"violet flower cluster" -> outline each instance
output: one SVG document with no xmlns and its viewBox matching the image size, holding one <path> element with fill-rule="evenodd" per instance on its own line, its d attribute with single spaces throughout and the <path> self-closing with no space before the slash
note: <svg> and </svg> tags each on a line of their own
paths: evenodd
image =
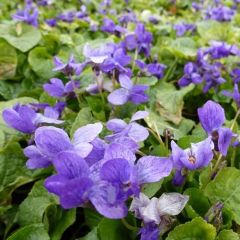
<svg viewBox="0 0 240 240">
<path fill-rule="evenodd" d="M 224 42 L 212 41 L 211 46 L 206 49 L 199 49 L 197 53 L 197 57 L 195 62 L 191 62 L 187 63 L 184 67 L 184 73 L 183 77 L 179 79 L 178 83 L 181 87 L 189 85 L 191 83 L 195 84 L 199 84 L 204 83 L 203 93 L 208 92 L 213 87 L 216 91 L 219 85 L 223 84 L 226 80 L 223 78 L 222 73 L 224 66 L 220 60 L 229 56 L 240 56 L 240 51 L 238 47 L 234 45 L 230 45 Z"/>
</svg>

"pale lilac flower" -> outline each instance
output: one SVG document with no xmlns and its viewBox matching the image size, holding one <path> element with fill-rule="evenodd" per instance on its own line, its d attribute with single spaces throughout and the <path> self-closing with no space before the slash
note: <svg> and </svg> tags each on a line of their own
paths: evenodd
<svg viewBox="0 0 240 240">
<path fill-rule="evenodd" d="M 115 90 L 108 96 L 108 100 L 111 104 L 116 105 L 122 105 L 128 102 L 129 101 L 134 103 L 135 104 L 139 104 L 144 103 L 148 101 L 148 96 L 145 92 L 148 88 L 148 86 L 144 85 L 135 85 L 133 84 L 131 79 L 126 75 L 124 74 L 120 74 L 119 79 L 119 83 L 120 81 L 121 88 Z"/>
</svg>

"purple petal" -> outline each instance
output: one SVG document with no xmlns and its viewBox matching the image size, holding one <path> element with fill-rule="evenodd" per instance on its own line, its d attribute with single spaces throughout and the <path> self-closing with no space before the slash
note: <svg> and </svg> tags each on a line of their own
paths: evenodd
<svg viewBox="0 0 240 240">
<path fill-rule="evenodd" d="M 27 168 L 31 169 L 44 168 L 45 168 L 51 165 L 51 163 L 47 157 L 42 155 L 38 149 L 34 145 L 30 145 L 32 146 L 29 146 L 24 149 L 24 153 L 29 159 L 26 163 Z"/>
<path fill-rule="evenodd" d="M 59 195 L 62 191 L 62 190 L 64 187 L 67 181 L 68 180 L 64 177 L 59 175 L 53 175 L 47 178 L 46 179 L 44 183 L 44 185 L 49 192 L 52 193 Z"/>
<path fill-rule="evenodd" d="M 107 147 L 105 151 L 104 158 L 105 160 L 118 159 L 125 159 L 129 161 L 129 163 L 134 164 L 136 157 L 133 153 L 128 147 L 121 144 L 116 143 L 112 143 Z"/>
<path fill-rule="evenodd" d="M 146 118 L 149 114 L 147 111 L 140 111 L 136 112 L 133 116 L 132 115 L 131 122 Z"/>
<path fill-rule="evenodd" d="M 88 143 L 80 143 L 76 145 L 74 145 L 74 148 L 77 154 L 83 158 L 87 157 L 89 155 L 93 148 L 92 144 Z"/>
<path fill-rule="evenodd" d="M 120 74 L 119 77 L 119 82 L 121 86 L 121 87 L 125 88 L 129 90 L 131 89 L 133 85 L 132 81 L 129 77 L 128 75 L 124 74 Z"/>
<path fill-rule="evenodd" d="M 110 94 L 108 96 L 108 100 L 111 104 L 116 105 L 121 105 L 125 104 L 128 100 L 129 95 L 129 91 L 128 90 L 123 88 L 118 88 L 120 89 L 115 90 Z"/>
<path fill-rule="evenodd" d="M 59 98 L 64 96 L 64 85 L 62 81 L 63 80 L 61 80 L 57 78 L 53 78 L 51 79 L 50 80 L 50 84 L 47 84 L 49 83 L 43 85 L 44 90 L 51 96 L 55 97 L 59 97 Z"/>
<path fill-rule="evenodd" d="M 231 143 L 231 142 L 233 135 L 232 131 L 228 128 L 223 128 L 223 127 L 219 129 L 218 132 L 219 135 L 218 144 L 219 151 L 224 155 L 222 156 L 226 156 L 227 154 L 228 149 Z"/>
<path fill-rule="evenodd" d="M 53 164 L 59 174 L 67 178 L 76 178 L 87 177 L 89 173 L 89 168 L 85 160 L 79 156 L 79 155 L 74 152 L 69 151 L 65 151 L 58 154 L 57 157 L 53 160 Z"/>
<path fill-rule="evenodd" d="M 86 202 L 88 201 L 88 196 L 91 189 L 93 185 L 93 182 L 88 178 L 80 178 L 82 179 L 77 178 L 69 181 L 67 183 L 62 189 L 62 191 L 60 194 L 60 202 L 61 206 L 65 209 L 69 209 L 78 207 L 82 205 Z"/>
<path fill-rule="evenodd" d="M 112 119 L 108 121 L 106 126 L 108 130 L 115 132 L 120 132 L 127 126 L 126 122 L 120 119 Z"/>
<path fill-rule="evenodd" d="M 118 158 L 119 159 L 113 159 L 106 162 L 102 167 L 100 173 L 101 179 L 104 180 L 108 181 L 112 183 L 124 183 L 129 181 L 131 175 L 132 169 L 128 161 L 127 160 Z"/>
<path fill-rule="evenodd" d="M 217 129 L 222 126 L 225 120 L 225 116 L 224 109 L 219 104 L 209 100 L 203 106 L 203 107 L 198 109 L 198 115 L 202 126 L 206 132 L 210 134 L 212 131 Z"/>
<path fill-rule="evenodd" d="M 90 196 L 90 199 L 92 203 L 95 207 L 98 212 L 104 216 L 111 219 L 119 219 L 124 218 L 127 214 L 128 210 L 124 202 L 118 201 L 118 197 L 119 191 L 116 187 L 108 183 L 107 183 L 99 185 L 95 188 Z"/>
<path fill-rule="evenodd" d="M 147 129 L 139 124 L 134 122 L 130 123 L 129 126 L 131 126 L 131 127 L 128 133 L 128 136 L 136 142 L 141 142 L 147 139 L 149 135 L 149 133 Z"/>
<path fill-rule="evenodd" d="M 169 158 L 161 157 L 150 156 L 146 156 L 139 159 L 136 166 L 137 166 L 138 180 L 139 184 L 154 182 L 160 181 L 163 178 L 169 175 L 171 172 L 173 166 L 171 161 Z"/>
<path fill-rule="evenodd" d="M 94 124 L 89 124 L 78 129 L 74 134 L 73 141 L 75 145 L 82 143 L 88 143 L 94 140 L 99 134 L 102 130 L 103 127 L 101 123 L 96 123 Z"/>
<path fill-rule="evenodd" d="M 35 142 L 37 147 L 40 151 L 42 153 L 47 156 L 54 157 L 59 153 L 63 151 L 70 150 L 74 147 L 72 145 L 68 136 L 66 132 L 61 129 L 48 126 L 50 127 L 41 127 L 36 130 L 35 135 Z"/>
<path fill-rule="evenodd" d="M 42 123 L 57 124 L 61 124 L 65 122 L 62 120 L 58 120 L 54 118 L 47 117 L 41 114 L 42 113 L 37 113 L 37 118 L 36 116 L 35 123 L 37 124 Z"/>
<path fill-rule="evenodd" d="M 173 167 L 177 169 L 180 169 L 184 167 L 183 163 L 182 163 L 181 159 L 188 159 L 188 157 L 185 151 L 178 146 L 174 141 L 171 141 L 171 145 L 172 153 L 171 158 L 173 162 Z"/>
</svg>

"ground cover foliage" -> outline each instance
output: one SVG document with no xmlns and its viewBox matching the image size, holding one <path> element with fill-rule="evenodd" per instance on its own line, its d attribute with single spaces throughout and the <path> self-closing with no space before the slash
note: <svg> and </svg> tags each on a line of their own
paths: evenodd
<svg viewBox="0 0 240 240">
<path fill-rule="evenodd" d="M 0 240 L 122 240 L 128 239 L 155 240 L 159 239 L 176 240 L 238 240 L 240 231 L 240 139 L 239 135 L 240 95 L 238 87 L 240 80 L 240 0 L 201 0 L 197 1 L 187 0 L 134 0 L 124 1 L 36 0 L 14 1 L 0 0 Z"/>
</svg>

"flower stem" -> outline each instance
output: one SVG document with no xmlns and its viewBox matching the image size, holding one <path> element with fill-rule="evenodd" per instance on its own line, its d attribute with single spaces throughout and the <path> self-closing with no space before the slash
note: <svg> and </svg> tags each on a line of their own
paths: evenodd
<svg viewBox="0 0 240 240">
<path fill-rule="evenodd" d="M 132 231 L 136 231 L 139 229 L 136 227 L 131 225 L 127 222 L 125 218 L 122 218 L 121 220 L 124 226 L 128 229 Z"/>
</svg>

